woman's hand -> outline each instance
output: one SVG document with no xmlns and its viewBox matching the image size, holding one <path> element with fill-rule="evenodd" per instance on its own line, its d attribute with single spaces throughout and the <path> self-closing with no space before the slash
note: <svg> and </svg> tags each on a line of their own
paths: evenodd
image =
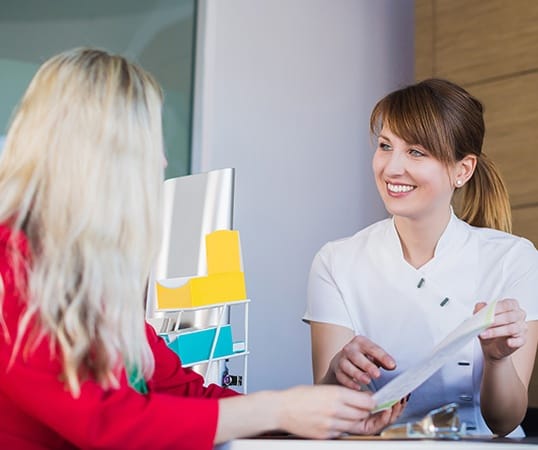
<svg viewBox="0 0 538 450">
<path fill-rule="evenodd" d="M 354 391 L 341 386 L 327 385 L 317 385 L 315 386 L 301 386 L 289 389 L 281 393 L 283 401 L 282 414 L 279 423 L 280 428 L 294 434 L 306 437 L 320 439 L 328 439 L 338 437 L 344 433 L 359 434 L 375 434 L 395 421 L 407 404 L 405 398 L 390 409 L 374 414 L 369 414 L 375 403 L 370 393 Z"/>
<path fill-rule="evenodd" d="M 379 367 L 389 370 L 393 370 L 396 366 L 394 359 L 380 347 L 364 336 L 356 336 L 351 340 L 331 360 L 329 370 L 333 375 L 338 383 L 352 389 L 358 389 L 362 385 L 366 385 L 381 375 Z"/>
<path fill-rule="evenodd" d="M 485 360 L 494 361 L 503 359 L 510 355 L 526 343 L 527 335 L 527 325 L 525 321 L 526 315 L 525 311 L 521 309 L 517 300 L 513 299 L 504 299 L 497 302 L 494 319 L 494 323 L 479 335 L 482 348 Z M 475 313 L 482 309 L 486 304 L 482 302 L 475 305 L 474 312 Z"/>
<path fill-rule="evenodd" d="M 376 434 L 383 430 L 386 427 L 394 423 L 406 407 L 409 396 L 408 396 L 390 408 L 371 415 L 367 418 L 355 424 L 352 429 L 348 431 L 351 434 L 371 435 Z"/>
<path fill-rule="evenodd" d="M 248 395 L 223 398 L 219 400 L 219 415 L 215 443 L 221 443 L 236 438 L 256 435 L 267 432 L 285 431 L 295 435 L 315 439 L 332 439 L 346 433 L 357 434 L 376 434 L 394 421 L 404 409 L 406 403 L 405 399 L 389 410 L 374 414 L 369 413 L 375 407 L 375 401 L 370 393 L 353 390 L 337 385 L 314 385 L 312 386 L 299 386 L 280 391 L 260 391 Z"/>
<path fill-rule="evenodd" d="M 538 329 L 536 321 L 525 322 L 526 313 L 515 299 L 504 299 L 497 302 L 493 324 L 479 335 L 484 358 L 484 366 L 480 389 L 480 408 L 485 421 L 492 432 L 500 436 L 508 434 L 520 424 L 525 414 L 528 404 L 528 388 L 533 368 L 538 338 Z M 475 306 L 475 312 L 483 308 L 485 304 L 481 302 Z"/>
</svg>

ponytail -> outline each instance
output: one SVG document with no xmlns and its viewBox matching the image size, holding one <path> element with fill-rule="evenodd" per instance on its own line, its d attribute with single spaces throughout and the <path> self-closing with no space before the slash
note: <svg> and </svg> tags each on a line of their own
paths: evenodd
<svg viewBox="0 0 538 450">
<path fill-rule="evenodd" d="M 483 152 L 477 159 L 477 165 L 473 175 L 462 189 L 459 189 L 455 196 L 455 207 L 457 214 L 461 219 L 474 226 L 492 228 L 506 232 L 511 233 L 512 227 L 511 211 L 508 192 L 499 172 L 494 163 L 489 160 Z"/>
</svg>

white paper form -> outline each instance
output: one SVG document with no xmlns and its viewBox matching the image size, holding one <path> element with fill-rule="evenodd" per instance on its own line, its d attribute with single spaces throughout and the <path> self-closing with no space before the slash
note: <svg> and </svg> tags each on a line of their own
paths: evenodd
<svg viewBox="0 0 538 450">
<path fill-rule="evenodd" d="M 376 406 L 373 412 L 384 410 L 389 408 L 415 389 L 431 376 L 453 357 L 453 354 L 484 330 L 490 326 L 494 321 L 495 309 L 497 303 L 496 301 L 489 304 L 477 313 L 464 321 L 435 346 L 429 355 L 420 362 L 399 375 L 393 379 L 380 389 L 374 393 L 373 397 L 376 401 Z"/>
</svg>

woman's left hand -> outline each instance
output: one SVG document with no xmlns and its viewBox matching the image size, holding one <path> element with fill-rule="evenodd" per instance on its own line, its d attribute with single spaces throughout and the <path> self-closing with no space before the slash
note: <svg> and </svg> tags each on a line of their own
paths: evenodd
<svg viewBox="0 0 538 450">
<path fill-rule="evenodd" d="M 479 335 L 480 340 L 485 360 L 500 360 L 510 355 L 526 343 L 527 325 L 525 321 L 526 316 L 526 312 L 520 308 L 518 301 L 514 299 L 504 299 L 497 302 L 494 319 L 494 323 Z M 487 305 L 485 303 L 476 303 L 473 314 L 477 312 Z"/>
<path fill-rule="evenodd" d="M 350 431 L 351 434 L 370 435 L 377 434 L 390 425 L 394 423 L 406 407 L 410 395 L 408 395 L 390 408 L 376 413 L 361 421 L 358 421 Z"/>
</svg>

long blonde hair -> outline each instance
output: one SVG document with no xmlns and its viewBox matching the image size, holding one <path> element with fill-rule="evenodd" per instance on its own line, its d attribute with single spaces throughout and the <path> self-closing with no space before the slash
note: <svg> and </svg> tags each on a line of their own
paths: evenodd
<svg viewBox="0 0 538 450">
<path fill-rule="evenodd" d="M 45 335 L 60 349 L 66 383 L 74 396 L 78 395 L 82 381 L 91 377 L 105 387 L 117 386 L 122 368 L 137 370 L 144 377 L 150 376 L 154 369 L 153 357 L 145 336 L 144 313 L 145 284 L 160 243 L 161 192 L 164 163 L 161 121 L 162 92 L 154 78 L 138 66 L 124 59 L 101 50 L 80 48 L 62 53 L 44 63 L 33 78 L 17 109 L 8 132 L 0 162 L 0 221 L 10 223 L 14 229 L 21 229 L 28 236 L 32 255 L 26 292 L 28 307 L 19 324 L 16 351 L 23 351 L 19 344 L 31 323 L 36 324 L 34 345 Z"/>
<path fill-rule="evenodd" d="M 428 79 L 393 92 L 382 99 L 375 105 L 370 118 L 370 131 L 376 136 L 383 125 L 387 125 L 391 131 L 407 142 L 424 146 L 433 156 L 447 165 L 453 164 L 468 155 L 476 155 L 477 164 L 473 175 L 455 197 L 455 209 L 461 218 L 474 226 L 494 228 L 511 233 L 511 211 L 507 189 L 498 170 L 494 164 L 482 151 L 485 128 L 482 103 L 459 86 L 449 81 L 440 79 Z"/>
</svg>

